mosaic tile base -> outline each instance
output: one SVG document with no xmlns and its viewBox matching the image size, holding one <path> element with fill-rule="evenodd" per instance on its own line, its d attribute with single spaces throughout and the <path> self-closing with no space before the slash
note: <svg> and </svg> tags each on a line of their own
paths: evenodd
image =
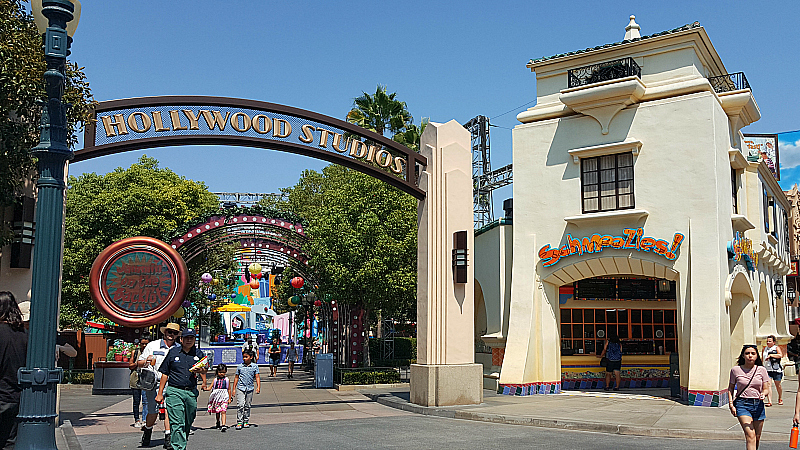
<svg viewBox="0 0 800 450">
<path fill-rule="evenodd" d="M 622 378 L 622 388 L 669 388 L 669 378 Z M 562 389 L 601 389 L 605 387 L 605 379 L 562 379 Z"/>
<path fill-rule="evenodd" d="M 522 384 L 518 385 L 514 384 L 504 385 L 499 385 L 497 393 L 504 395 L 511 395 L 522 396 L 533 395 L 556 394 L 561 393 L 561 382 L 537 382 L 536 383 Z"/>
<path fill-rule="evenodd" d="M 681 386 L 681 399 L 687 402 L 691 405 L 696 406 L 717 407 L 727 405 L 729 401 L 728 392 L 727 390 L 715 391 L 700 391 L 690 390 L 683 386 Z"/>
</svg>

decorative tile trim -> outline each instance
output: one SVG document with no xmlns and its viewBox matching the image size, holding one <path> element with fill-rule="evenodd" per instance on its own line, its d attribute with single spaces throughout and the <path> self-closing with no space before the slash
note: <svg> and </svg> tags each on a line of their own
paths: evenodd
<svg viewBox="0 0 800 450">
<path fill-rule="evenodd" d="M 505 348 L 492 348 L 492 366 L 502 366 L 504 358 Z"/>
<path fill-rule="evenodd" d="M 681 399 L 693 406 L 719 407 L 729 404 L 728 390 L 712 391 L 705 391 L 689 390 L 687 387 L 681 386 Z"/>
<path fill-rule="evenodd" d="M 656 378 L 650 377 L 648 378 L 621 378 L 622 388 L 669 388 L 669 378 Z M 562 379 L 562 389 L 568 390 L 579 389 L 601 389 L 605 387 L 605 379 L 589 378 L 591 379 Z"/>
<path fill-rule="evenodd" d="M 497 394 L 507 395 L 524 396 L 542 394 L 557 394 L 561 393 L 561 382 L 533 382 L 535 383 L 519 384 L 499 384 Z"/>
</svg>

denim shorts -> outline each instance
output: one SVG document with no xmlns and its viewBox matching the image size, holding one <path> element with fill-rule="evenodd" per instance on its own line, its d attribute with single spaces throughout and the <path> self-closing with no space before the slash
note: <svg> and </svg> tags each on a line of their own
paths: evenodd
<svg viewBox="0 0 800 450">
<path fill-rule="evenodd" d="M 740 398 L 734 401 L 734 406 L 736 409 L 736 416 L 748 416 L 753 418 L 753 420 L 766 420 L 765 407 L 763 400 L 754 398 Z"/>
<path fill-rule="evenodd" d="M 777 381 L 781 381 L 783 377 L 783 372 L 776 372 L 768 371 L 768 374 L 771 379 Z"/>
</svg>

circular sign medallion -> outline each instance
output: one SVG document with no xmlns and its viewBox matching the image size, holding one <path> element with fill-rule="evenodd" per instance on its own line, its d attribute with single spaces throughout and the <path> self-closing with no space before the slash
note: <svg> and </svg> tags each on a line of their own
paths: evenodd
<svg viewBox="0 0 800 450">
<path fill-rule="evenodd" d="M 115 242 L 100 253 L 94 262 L 90 274 L 90 292 L 95 304 L 104 316 L 119 324 L 130 327 L 142 327 L 159 323 L 170 317 L 181 305 L 188 291 L 188 271 L 184 260 L 171 246 L 157 239 L 146 237 L 132 237 Z"/>
</svg>

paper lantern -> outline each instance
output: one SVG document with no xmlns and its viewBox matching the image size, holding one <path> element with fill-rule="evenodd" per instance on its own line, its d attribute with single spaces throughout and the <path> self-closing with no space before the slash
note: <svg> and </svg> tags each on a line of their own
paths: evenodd
<svg viewBox="0 0 800 450">
<path fill-rule="evenodd" d="M 188 308 L 190 305 L 191 304 L 189 300 L 185 300 L 182 303 L 182 305 L 184 308 Z"/>
<path fill-rule="evenodd" d="M 304 285 L 304 281 L 302 277 L 294 277 L 290 282 L 291 286 L 295 288 L 300 288 Z"/>
<path fill-rule="evenodd" d="M 259 288 L 259 280 L 255 278 L 252 278 L 249 284 L 251 288 L 255 289 Z"/>
<path fill-rule="evenodd" d="M 212 275 L 208 273 L 203 273 L 201 276 L 201 281 L 204 283 L 210 283 L 213 279 Z"/>
<path fill-rule="evenodd" d="M 262 269 L 261 265 L 258 263 L 251 263 L 248 268 L 249 272 L 253 275 L 260 273 Z"/>
<path fill-rule="evenodd" d="M 183 317 L 185 313 L 185 309 L 183 307 L 179 307 L 177 311 L 173 314 L 173 317 L 177 318 L 181 318 Z"/>
<path fill-rule="evenodd" d="M 218 285 L 220 281 L 218 278 L 213 278 L 211 284 L 214 285 Z"/>
<path fill-rule="evenodd" d="M 315 302 L 314 300 L 314 306 L 319 307 L 323 304 L 322 303 L 320 300 L 316 300 Z"/>
<path fill-rule="evenodd" d="M 237 293 L 232 293 L 231 295 L 230 293 L 230 298 L 233 299 L 235 299 L 237 297 Z"/>
<path fill-rule="evenodd" d="M 288 299 L 288 305 L 291 307 L 296 307 L 300 302 L 300 297 L 298 296 L 293 296 Z"/>
</svg>

